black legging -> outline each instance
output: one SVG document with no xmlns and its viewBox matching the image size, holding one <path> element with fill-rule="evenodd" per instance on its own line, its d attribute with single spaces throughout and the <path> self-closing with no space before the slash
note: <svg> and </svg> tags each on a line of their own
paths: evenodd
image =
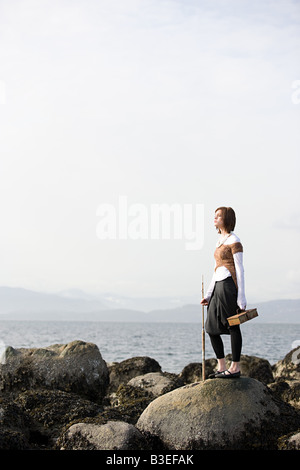
<svg viewBox="0 0 300 470">
<path fill-rule="evenodd" d="M 242 345 L 242 337 L 239 325 L 235 325 L 230 327 L 229 328 L 231 340 L 232 358 L 232 362 L 239 362 L 241 353 Z M 221 359 L 225 357 L 224 352 L 224 347 L 222 339 L 220 335 L 213 335 L 209 334 L 212 346 L 216 355 L 217 359 Z"/>
</svg>

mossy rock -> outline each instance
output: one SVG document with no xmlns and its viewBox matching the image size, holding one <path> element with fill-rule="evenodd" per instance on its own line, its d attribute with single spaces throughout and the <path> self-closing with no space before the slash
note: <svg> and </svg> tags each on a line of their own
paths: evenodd
<svg viewBox="0 0 300 470">
<path fill-rule="evenodd" d="M 272 395 L 267 386 L 254 379 L 248 378 L 241 378 L 237 379 L 214 379 L 188 385 L 172 391 L 153 400 L 144 411 L 135 425 L 142 432 L 147 433 L 160 439 L 168 449 L 180 450 L 229 449 L 235 450 L 252 449 L 276 449 L 278 437 L 298 428 L 300 424 L 300 415 L 296 410 L 277 399 Z"/>
<path fill-rule="evenodd" d="M 98 348 L 95 344 L 78 340 L 65 344 L 57 344 L 42 348 L 25 348 L 15 349 L 10 347 L 6 348 L 6 357 L 5 363 L 0 365 L 0 394 L 16 395 L 21 391 L 32 389 L 44 388 L 51 390 L 56 389 L 77 394 L 84 398 L 100 403 L 105 395 L 109 380 L 106 362 L 104 361 Z"/>
</svg>

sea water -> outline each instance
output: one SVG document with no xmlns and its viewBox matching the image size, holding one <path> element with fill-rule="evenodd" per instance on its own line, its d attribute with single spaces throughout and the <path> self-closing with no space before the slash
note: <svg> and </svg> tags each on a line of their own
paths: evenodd
<svg viewBox="0 0 300 470">
<path fill-rule="evenodd" d="M 44 347 L 54 344 L 64 344 L 74 340 L 80 340 L 95 343 L 98 347 L 105 362 L 118 362 L 136 356 L 148 356 L 156 360 L 160 365 L 163 371 L 178 373 L 190 362 L 202 362 L 202 326 L 197 323 L 137 323 L 74 321 L 0 321 L 0 342 L 2 346 L 11 346 L 15 348 L 29 348 Z M 256 356 L 266 359 L 272 364 L 282 359 L 291 350 L 300 344 L 300 324 L 258 323 L 254 321 L 241 325 L 243 341 L 242 354 Z M 211 347 L 209 337 L 205 334 L 205 359 L 215 357 Z M 223 338 L 226 354 L 231 352 L 229 336 L 224 334 Z"/>
</svg>

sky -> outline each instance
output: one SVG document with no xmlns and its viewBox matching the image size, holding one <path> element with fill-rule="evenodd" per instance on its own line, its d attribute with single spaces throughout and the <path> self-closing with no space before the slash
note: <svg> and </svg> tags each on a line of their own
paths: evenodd
<svg viewBox="0 0 300 470">
<path fill-rule="evenodd" d="M 0 0 L 0 208 L 1 212 L 0 285 L 49 292 L 78 289 L 91 293 L 110 293 L 134 297 L 201 296 L 202 275 L 206 289 L 213 273 L 213 253 L 218 236 L 213 225 L 214 210 L 220 206 L 233 206 L 237 219 L 235 231 L 243 244 L 247 303 L 277 299 L 300 298 L 300 262 L 298 246 L 300 227 L 299 193 L 300 103 L 300 1 L 282 0 L 71 0 Z M 139 237 L 138 228 L 145 231 L 156 223 L 152 211 L 156 206 L 172 208 L 174 204 L 185 214 L 180 226 L 182 235 L 176 238 L 169 218 L 170 237 Z M 200 242 L 198 248 L 188 249 L 188 225 L 194 224 L 194 235 Z M 104 221 L 110 228 L 109 236 L 101 236 Z M 123 239 L 119 225 L 111 225 L 123 219 Z"/>
</svg>

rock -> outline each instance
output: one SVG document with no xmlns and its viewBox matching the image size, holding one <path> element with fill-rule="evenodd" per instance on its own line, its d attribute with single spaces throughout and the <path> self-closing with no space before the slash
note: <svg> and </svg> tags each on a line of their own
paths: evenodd
<svg viewBox="0 0 300 470">
<path fill-rule="evenodd" d="M 23 411 L 26 415 L 30 417 L 30 423 L 29 427 L 32 441 L 38 446 L 51 448 L 51 447 L 65 425 L 69 424 L 73 421 L 88 417 L 93 417 L 102 411 L 102 407 L 97 404 L 72 393 L 58 390 L 30 390 L 22 392 L 16 397 L 15 402 Z"/>
<path fill-rule="evenodd" d="M 268 384 L 274 382 L 274 378 L 273 376 L 271 364 L 266 359 L 260 358 L 255 356 L 241 355 L 240 363 L 241 371 L 242 375 L 248 377 L 253 378 L 260 381 L 265 384 Z M 228 362 L 231 362 L 231 354 L 228 358 Z"/>
<path fill-rule="evenodd" d="M 184 368 L 180 374 L 179 373 L 179 378 L 183 380 L 184 384 L 187 384 L 197 382 L 202 380 L 202 363 L 196 362 L 195 363 L 191 363 L 184 367 Z M 215 371 L 217 364 L 217 360 L 215 359 L 206 359 L 205 362 L 205 376 L 206 378 Z"/>
<path fill-rule="evenodd" d="M 6 450 L 14 451 L 25 450 L 31 450 L 31 447 L 25 435 L 20 431 L 13 430 L 6 428 L 0 428 L 0 447 L 1 451 Z"/>
<path fill-rule="evenodd" d="M 98 347 L 94 344 L 81 341 L 74 341 L 67 344 L 57 344 L 42 348 L 27 349 L 23 348 L 19 349 L 14 349 L 10 347 L 6 349 L 6 362 L 0 366 L 0 393 L 6 393 L 39 388 L 56 389 L 74 393 L 88 399 L 100 402 L 105 394 L 108 383 L 108 370 L 105 361 L 103 360 Z"/>
<path fill-rule="evenodd" d="M 150 357 L 144 356 L 140 356 L 127 359 L 119 363 L 113 363 L 109 368 L 109 383 L 108 394 L 116 391 L 121 384 L 127 384 L 130 379 L 137 376 L 145 374 L 151 372 L 161 372 L 161 368 L 158 362 Z"/>
<path fill-rule="evenodd" d="M 60 439 L 61 450 L 143 450 L 147 447 L 145 438 L 143 436 L 133 425 L 120 421 L 108 421 L 107 423 L 102 425 L 78 423 L 71 426 Z"/>
<path fill-rule="evenodd" d="M 166 373 L 158 372 L 150 372 L 150 373 L 138 376 L 131 379 L 128 383 L 129 386 L 140 388 L 149 392 L 154 396 L 152 397 L 157 397 L 174 389 L 180 387 L 184 385 L 183 381 L 175 374 Z"/>
<path fill-rule="evenodd" d="M 275 380 L 300 380 L 300 345 L 291 351 L 285 356 L 283 360 L 278 361 L 273 367 L 273 373 Z"/>
<path fill-rule="evenodd" d="M 282 400 L 294 407 L 300 410 L 300 381 L 296 380 L 280 380 L 268 385 L 271 391 L 275 394 Z"/>
<path fill-rule="evenodd" d="M 1 398 L 0 401 L 0 450 L 28 450 L 32 447 L 29 441 L 30 439 L 30 434 L 28 429 L 29 421 L 26 415 L 19 406 L 7 399 Z"/>
<path fill-rule="evenodd" d="M 284 436 L 279 439 L 279 447 L 278 445 L 279 450 L 300 450 L 300 432 L 298 432 L 294 434 L 293 433 L 287 436 Z"/>
<path fill-rule="evenodd" d="M 153 399 L 154 398 L 151 392 L 128 384 L 121 384 L 118 389 L 113 396 L 113 401 L 112 405 L 117 412 L 122 416 L 122 420 L 132 424 L 135 424 L 140 415 Z"/>
<path fill-rule="evenodd" d="M 267 386 L 252 378 L 241 377 L 240 379 L 214 379 L 188 385 L 172 391 L 152 401 L 138 419 L 136 426 L 141 432 L 154 436 L 161 441 L 169 450 L 236 449 L 276 449 L 278 437 L 299 428 L 300 422 L 300 414 L 286 404 L 274 398 Z"/>
<path fill-rule="evenodd" d="M 267 360 L 253 356 L 241 355 L 241 359 L 240 363 L 242 376 L 254 378 L 264 383 L 268 384 L 274 381 L 271 364 Z M 178 376 L 183 379 L 185 384 L 201 381 L 202 379 L 202 363 L 189 363 Z M 217 365 L 217 359 L 205 359 L 205 376 L 207 380 L 209 375 L 216 371 Z M 229 353 L 226 357 L 227 368 L 230 366 L 232 356 Z"/>
</svg>

